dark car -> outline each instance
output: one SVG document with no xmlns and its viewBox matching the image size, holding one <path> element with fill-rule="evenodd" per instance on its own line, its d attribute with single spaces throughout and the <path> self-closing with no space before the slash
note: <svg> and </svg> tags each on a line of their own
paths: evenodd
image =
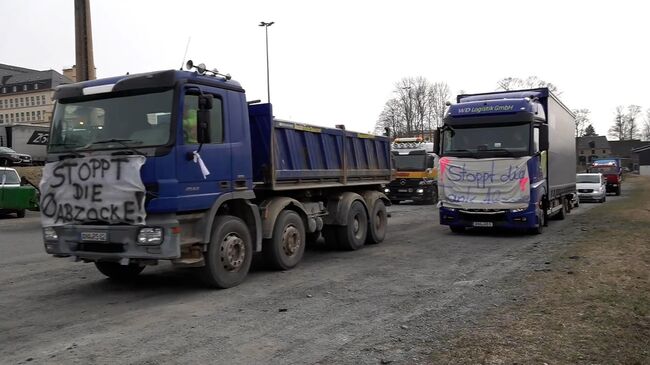
<svg viewBox="0 0 650 365">
<path fill-rule="evenodd" d="M 32 165 L 32 159 L 31 155 L 18 153 L 10 148 L 6 147 L 0 147 L 0 166 L 27 166 Z"/>
</svg>

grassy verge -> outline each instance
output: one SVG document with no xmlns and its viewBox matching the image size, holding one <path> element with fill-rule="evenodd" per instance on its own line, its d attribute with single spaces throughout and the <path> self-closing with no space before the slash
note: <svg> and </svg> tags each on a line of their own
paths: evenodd
<svg viewBox="0 0 650 365">
<path fill-rule="evenodd" d="M 444 347 L 450 350 L 432 355 L 431 363 L 512 364 L 650 364 L 650 179 L 642 177 L 631 177 L 626 182 L 632 189 L 629 198 L 604 204 L 575 219 L 576 230 L 583 229 L 576 242 L 552 259 L 551 272 L 530 274 L 526 279 L 527 299 L 499 309 L 477 326 L 462 333 Z"/>
<path fill-rule="evenodd" d="M 18 173 L 22 177 L 26 177 L 29 181 L 37 186 L 40 182 L 42 176 L 42 172 L 43 166 L 28 166 L 26 167 L 14 167 Z"/>
</svg>

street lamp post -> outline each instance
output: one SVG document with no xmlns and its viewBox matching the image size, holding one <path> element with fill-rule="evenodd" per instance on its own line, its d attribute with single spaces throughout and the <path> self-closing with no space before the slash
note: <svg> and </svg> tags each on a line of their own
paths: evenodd
<svg viewBox="0 0 650 365">
<path fill-rule="evenodd" d="M 269 64 L 268 43 L 268 27 L 274 24 L 274 22 L 262 22 L 264 21 L 260 22 L 259 26 L 264 27 L 265 27 L 266 45 L 266 57 L 267 79 L 267 98 L 269 104 L 270 102 L 270 92 L 269 71 Z"/>
</svg>

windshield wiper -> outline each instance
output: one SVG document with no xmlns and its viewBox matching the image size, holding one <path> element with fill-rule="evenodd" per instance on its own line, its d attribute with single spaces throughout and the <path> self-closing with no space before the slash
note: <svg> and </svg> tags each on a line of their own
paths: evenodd
<svg viewBox="0 0 650 365">
<path fill-rule="evenodd" d="M 514 157 L 514 153 L 512 151 L 502 148 L 490 148 L 492 149 L 487 149 L 479 150 L 479 152 L 499 152 L 504 153 L 508 156 L 510 157 Z"/>
<path fill-rule="evenodd" d="M 129 142 L 135 144 L 139 144 L 144 143 L 139 140 L 125 139 L 121 139 L 113 138 L 109 139 L 96 141 L 91 142 L 84 146 L 78 148 L 75 150 L 87 149 L 94 145 L 98 144 L 117 143 L 128 149 L 130 151 L 135 154 L 144 155 L 144 153 L 137 150 L 127 144 Z"/>
</svg>

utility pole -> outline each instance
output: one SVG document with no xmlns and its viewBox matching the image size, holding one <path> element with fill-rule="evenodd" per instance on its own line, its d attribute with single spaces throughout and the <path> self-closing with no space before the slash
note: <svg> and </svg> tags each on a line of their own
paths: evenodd
<svg viewBox="0 0 650 365">
<path fill-rule="evenodd" d="M 91 80 L 96 79 L 93 53 L 91 20 L 89 0 L 74 0 L 75 22 L 75 42 L 76 64 L 76 81 L 82 81 Z"/>
<path fill-rule="evenodd" d="M 261 21 L 259 25 L 261 27 L 265 27 L 266 41 L 266 57 L 267 79 L 267 102 L 270 103 L 270 91 L 269 70 L 269 64 L 268 43 L 268 27 L 274 24 L 274 22 L 265 22 Z"/>
</svg>

